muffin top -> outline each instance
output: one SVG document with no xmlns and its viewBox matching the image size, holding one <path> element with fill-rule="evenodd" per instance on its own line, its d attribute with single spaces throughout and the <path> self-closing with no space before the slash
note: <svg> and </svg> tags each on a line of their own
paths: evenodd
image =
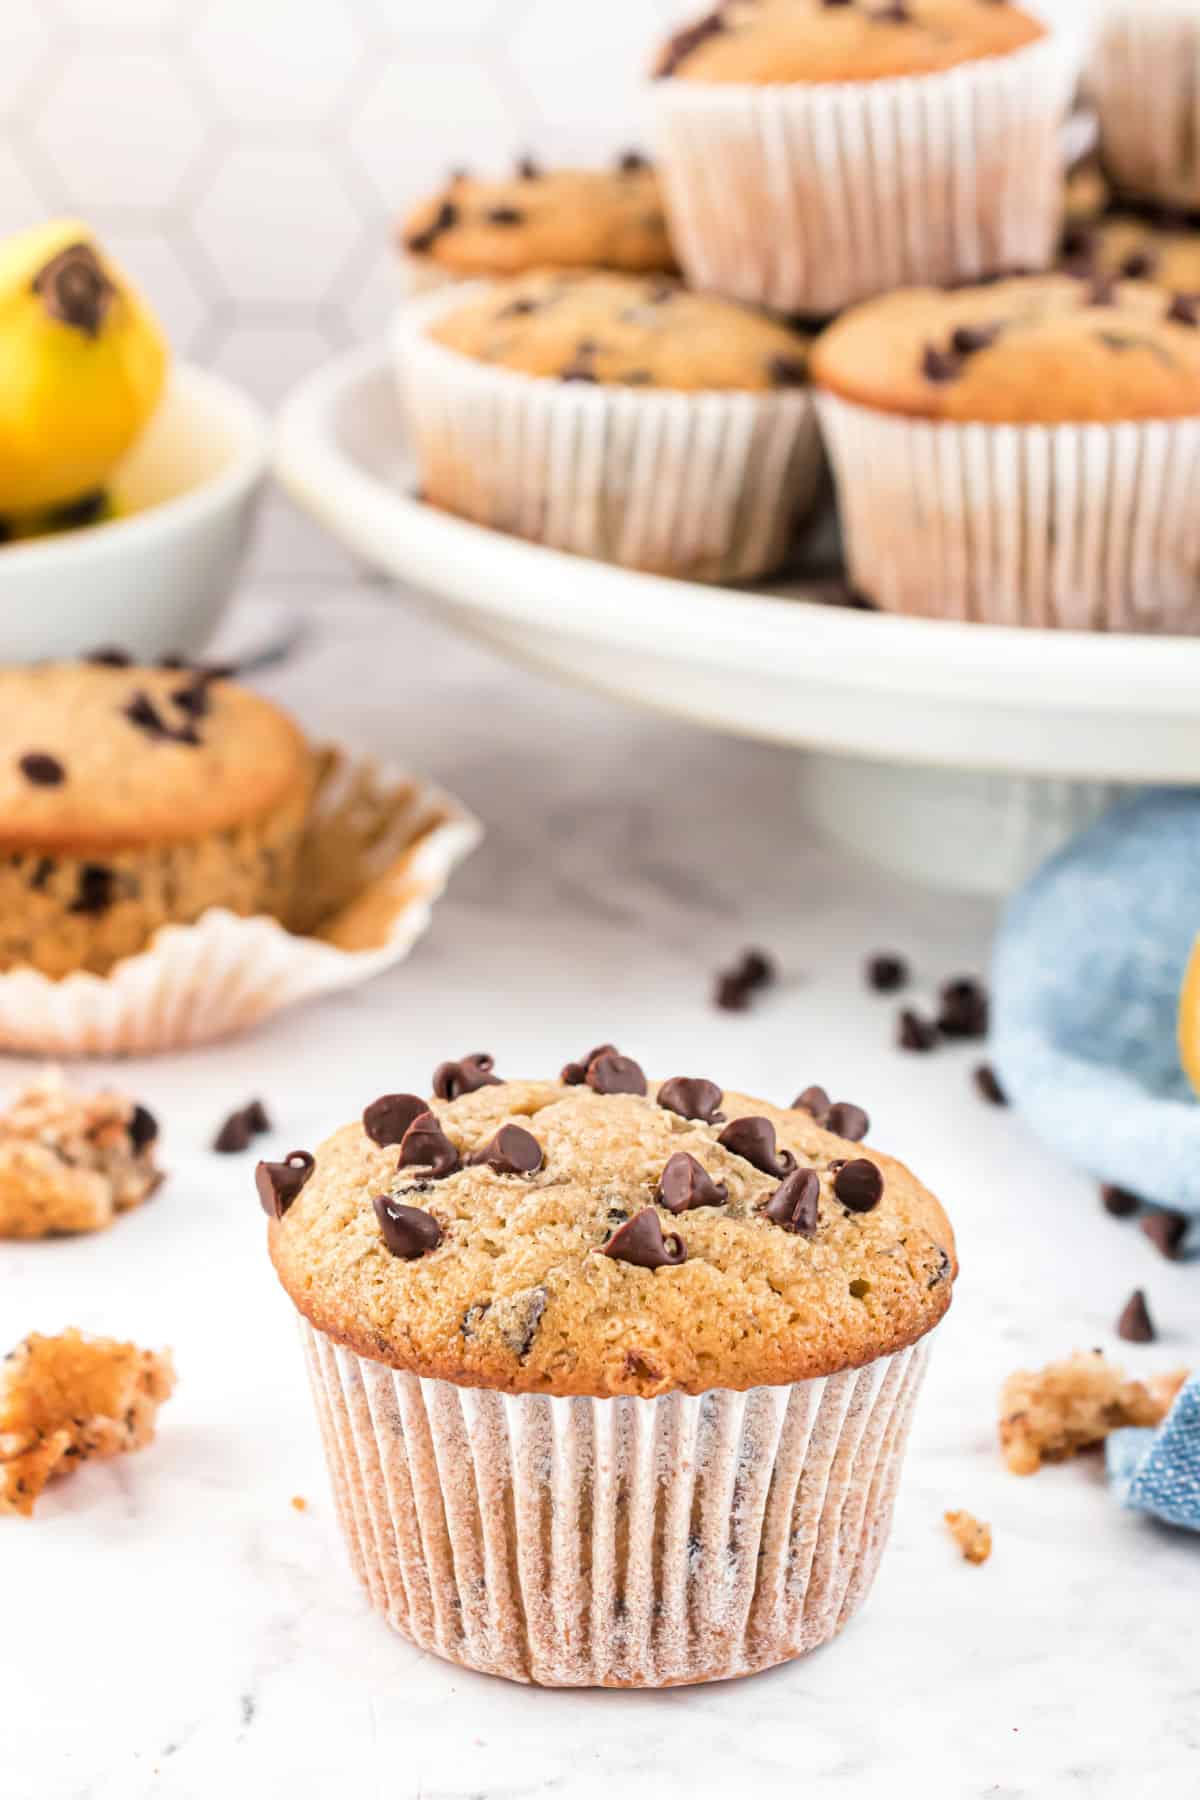
<svg viewBox="0 0 1200 1800">
<path fill-rule="evenodd" d="M 511 178 L 487 180 L 460 173 L 442 191 L 419 204 L 402 223 L 400 241 L 406 251 L 455 275 L 513 275 L 532 268 L 606 268 L 636 272 L 671 272 L 676 266 L 668 236 L 658 176 L 638 152 L 628 152 L 609 170 L 581 169 L 544 170 L 527 158 Z"/>
<path fill-rule="evenodd" d="M 953 1234 L 940 1206 L 902 1165 L 858 1143 L 868 1123 L 861 1109 L 807 1089 L 806 1108 L 783 1109 L 691 1079 L 648 1085 L 637 1064 L 602 1045 L 551 1081 L 495 1081 L 490 1057 L 472 1055 L 435 1071 L 435 1097 L 384 1095 L 308 1157 L 258 1166 L 259 1193 L 270 1216 L 270 1255 L 292 1300 L 317 1328 L 369 1358 L 430 1377 L 507 1391 L 600 1396 L 749 1388 L 827 1375 L 900 1350 L 931 1330 L 949 1307 L 956 1268 Z"/>
<path fill-rule="evenodd" d="M 683 391 L 756 390 L 799 385 L 806 381 L 807 341 L 797 333 L 740 304 L 694 293 L 669 280 L 602 272 L 569 274 L 540 271 L 484 290 L 437 319 L 429 332 L 436 341 L 475 359 L 530 374 L 576 382 L 665 388 Z"/>
<path fill-rule="evenodd" d="M 295 723 L 265 700 L 201 669 L 128 667 L 124 660 L 0 668 L 0 711 L 7 720 L 8 751 L 0 765 L 0 845 L 12 849 L 73 853 L 184 841 L 257 819 L 294 796 L 310 779 L 311 755 Z"/>
<path fill-rule="evenodd" d="M 1054 273 L 952 291 L 925 289 L 902 290 L 849 311 L 819 338 L 811 351 L 814 381 L 846 398 L 888 412 L 960 421 L 1051 423 L 1153 419 L 1200 415 L 1200 303 L 1142 282 L 1081 279 Z"/>
<path fill-rule="evenodd" d="M 1070 272 L 1085 277 L 1110 277 L 1146 281 L 1175 293 L 1200 294 L 1200 232 L 1184 223 L 1158 222 L 1135 214 L 1113 213 L 1101 219 L 1073 221 L 1063 235 L 1063 262 Z"/>
<path fill-rule="evenodd" d="M 654 74 L 710 83 L 760 84 L 857 82 L 938 72 L 974 60 L 1012 52 L 1046 35 L 1043 27 L 1025 11 L 1002 0 L 802 0 L 725 0 L 724 4 L 676 34 L 662 47 Z"/>
</svg>

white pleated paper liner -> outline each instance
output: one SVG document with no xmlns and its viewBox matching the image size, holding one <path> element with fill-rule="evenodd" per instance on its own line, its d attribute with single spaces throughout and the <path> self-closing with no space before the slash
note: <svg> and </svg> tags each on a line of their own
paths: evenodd
<svg viewBox="0 0 1200 1800">
<path fill-rule="evenodd" d="M 884 610 L 909 615 L 1043 628 L 1186 634 L 1200 632 L 1200 418 L 1054 425 L 1015 425 L 920 419 L 875 410 L 821 390 L 817 404 L 838 490 L 850 583 Z"/>
<path fill-rule="evenodd" d="M 925 1369 L 928 1340 L 860 1369 L 791 1386 L 642 1400 L 515 1396 L 416 1377 L 359 1357 L 300 1321 L 336 1504 L 353 1566 L 375 1610 L 416 1646 L 480 1671 L 548 1686 L 656 1687 L 743 1676 L 803 1654 L 834 1636 L 864 1601 L 886 1542 L 912 1411 Z"/>
<path fill-rule="evenodd" d="M 816 497 L 824 464 L 811 392 L 805 387 L 756 392 L 683 392 L 565 382 L 484 363 L 434 342 L 427 332 L 438 316 L 480 290 L 475 284 L 411 303 L 400 310 L 393 337 L 395 364 L 424 499 L 477 523 L 588 557 L 643 570 L 715 581 L 747 580 L 769 573 L 786 561 L 799 523 Z"/>
<path fill-rule="evenodd" d="M 57 981 L 30 969 L 0 974 L 0 1050 L 59 1056 L 162 1052 L 229 1037 L 248 1031 L 282 1008 L 358 983 L 403 959 L 430 923 L 432 908 L 454 869 L 479 841 L 480 826 L 455 800 L 420 780 L 337 749 L 324 751 L 296 883 L 304 905 L 289 928 L 271 916 L 241 916 L 213 907 L 193 924 L 165 926 L 145 950 L 120 962 L 106 977 L 80 971 Z"/>
<path fill-rule="evenodd" d="M 1061 225 L 1064 157 L 1060 137 L 1077 74 L 1074 48 L 1056 32 L 1013 53 L 969 62 L 942 72 L 859 83 L 746 85 L 663 79 L 653 85 L 660 167 L 673 244 L 691 285 L 793 314 L 824 317 L 869 297 L 904 286 L 961 282 L 1002 271 L 1049 266 Z"/>
<path fill-rule="evenodd" d="M 1089 97 L 1099 113 L 1102 156 L 1107 173 L 1126 193 L 1174 207 L 1200 210 L 1200 11 L 1188 0 L 1121 0 L 1104 8 L 1086 75 Z"/>
</svg>

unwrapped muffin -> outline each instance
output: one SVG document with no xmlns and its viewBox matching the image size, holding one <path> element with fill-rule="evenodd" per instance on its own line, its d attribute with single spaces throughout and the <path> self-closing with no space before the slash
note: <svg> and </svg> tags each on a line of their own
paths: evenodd
<svg viewBox="0 0 1200 1800">
<path fill-rule="evenodd" d="M 953 291 L 924 289 L 901 292 L 850 311 L 816 342 L 812 360 L 822 424 L 837 479 L 851 580 L 877 606 L 903 613 L 1037 627 L 1170 632 L 1200 631 L 1200 574 L 1195 551 L 1194 473 L 1200 446 L 1200 301 L 1146 284 L 1057 274 Z"/>
<path fill-rule="evenodd" d="M 948 1309 L 956 1267 L 952 1234 L 940 1206 L 900 1164 L 860 1145 L 867 1115 L 810 1089 L 791 1110 L 748 1099 L 694 1077 L 648 1085 L 638 1065 L 606 1044 L 566 1066 L 559 1081 L 500 1081 L 481 1053 L 439 1066 L 432 1097 L 385 1093 L 318 1149 L 257 1170 L 275 1268 L 299 1312 L 323 1436 L 351 1557 L 375 1607 L 416 1644 L 474 1668 L 547 1685 L 659 1686 L 750 1673 L 807 1651 L 839 1631 L 866 1593 L 884 1544 L 927 1336 Z"/>
<path fill-rule="evenodd" d="M 798 522 L 816 494 L 822 463 L 807 374 L 805 337 L 751 309 L 688 291 L 660 277 L 542 271 L 515 280 L 440 296 L 406 308 L 395 337 L 398 372 L 424 499 L 475 521 L 559 548 L 645 570 L 716 580 L 746 579 L 769 572 L 786 558 Z"/>
</svg>

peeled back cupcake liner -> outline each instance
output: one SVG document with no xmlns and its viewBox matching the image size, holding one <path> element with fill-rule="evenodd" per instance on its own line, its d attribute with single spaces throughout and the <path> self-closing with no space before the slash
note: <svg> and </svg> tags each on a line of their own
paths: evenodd
<svg viewBox="0 0 1200 1800">
<path fill-rule="evenodd" d="M 824 465 L 812 396 L 808 387 L 754 392 L 679 392 L 567 382 L 486 364 L 439 344 L 428 333 L 439 315 L 479 289 L 456 287 L 453 293 L 411 303 L 401 310 L 393 339 L 396 370 L 424 499 L 474 522 L 569 552 L 642 570 L 713 581 L 747 580 L 770 573 L 787 560 L 798 524 L 816 498 Z"/>
<path fill-rule="evenodd" d="M 1185 634 L 1200 631 L 1200 519 L 1193 500 L 1200 473 L 1200 418 L 1054 425 L 1021 425 L 921 419 L 875 410 L 822 389 L 816 400 L 839 494 L 849 580 L 883 611 L 935 618 L 1043 628 Z"/>
<path fill-rule="evenodd" d="M 1099 112 L 1103 162 L 1110 177 L 1128 195 L 1179 208 L 1200 209 L 1200 15 L 1187 0 L 1125 0 L 1109 6 L 1097 30 L 1087 77 L 1089 97 Z"/>
<path fill-rule="evenodd" d="M 421 780 L 333 747 L 324 751 L 297 870 L 298 914 L 286 925 L 272 916 L 239 916 L 213 907 L 192 924 L 164 926 L 145 949 L 119 962 L 105 977 L 81 971 L 56 980 L 29 968 L 0 973 L 0 1050 L 60 1057 L 152 1053 L 197 1045 L 247 1032 L 283 1008 L 355 984 L 402 960 L 429 925 L 433 907 L 457 865 L 478 843 L 481 829 L 457 801 Z"/>
<path fill-rule="evenodd" d="M 375 1611 L 414 1645 L 472 1669 L 543 1686 L 657 1687 L 745 1676 L 808 1652 L 840 1632 L 869 1592 L 887 1538 L 912 1412 L 926 1367 L 929 1339 L 858 1369 L 788 1386 L 642 1399 L 514 1395 L 426 1379 L 360 1357 L 301 1319 L 301 1331 L 339 1516 L 352 1565 Z"/>
<path fill-rule="evenodd" d="M 655 83 L 659 161 L 673 243 L 690 285 L 792 314 L 822 318 L 878 294 L 909 285 L 964 282 L 998 272 L 1049 266 L 1061 225 L 1063 157 L 1060 135 L 1075 83 L 1075 54 L 1054 33 L 1013 53 L 969 62 L 941 72 L 857 83 L 744 85 L 665 79 Z"/>
</svg>

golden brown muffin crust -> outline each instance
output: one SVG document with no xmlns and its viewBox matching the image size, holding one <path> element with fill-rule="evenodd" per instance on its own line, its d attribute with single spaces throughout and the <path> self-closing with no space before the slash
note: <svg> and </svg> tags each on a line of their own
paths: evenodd
<svg viewBox="0 0 1200 1800">
<path fill-rule="evenodd" d="M 952 1231 L 940 1206 L 901 1164 L 820 1128 L 811 1115 L 726 1092 L 718 1123 L 686 1119 L 647 1096 L 549 1082 L 511 1081 L 429 1104 L 463 1165 L 441 1180 L 421 1168 L 398 1169 L 399 1150 L 372 1142 L 359 1122 L 344 1127 L 317 1150 L 315 1171 L 269 1232 L 272 1260 L 295 1305 L 316 1327 L 366 1357 L 425 1376 L 517 1393 L 607 1395 L 742 1389 L 827 1375 L 897 1351 L 930 1331 L 949 1307 L 956 1266 Z M 787 1231 L 760 1210 L 781 1182 L 717 1141 L 727 1123 L 749 1117 L 770 1121 L 783 1148 L 820 1178 L 819 1211 L 813 1237 Z M 641 1267 L 602 1252 L 614 1233 L 648 1208 L 667 1240 L 677 1232 L 688 1254 L 680 1266 Z M 724 1202 L 673 1214 L 654 1200 L 667 1160 L 684 1151 L 729 1191 Z M 372 1199 L 381 1194 L 433 1218 L 442 1235 L 435 1248 L 408 1261 L 387 1249 Z M 467 1161 L 506 1123 L 517 1123 L 534 1136 L 545 1160 L 535 1174 L 505 1174 Z M 861 1159 L 883 1172 L 883 1196 L 873 1210 L 853 1212 L 833 1193 L 838 1163 Z"/>
<path fill-rule="evenodd" d="M 1096 282 L 1058 273 L 951 291 L 912 288 L 851 309 L 813 345 L 811 364 L 815 382 L 842 397 L 885 412 L 947 420 L 1046 424 L 1200 416 L 1200 306 L 1143 282 Z"/>
<path fill-rule="evenodd" d="M 266 700 L 225 680 L 209 681 L 191 671 L 76 663 L 0 669 L 0 715 L 4 716 L 7 753 L 0 761 L 0 848 L 82 854 L 185 842 L 256 821 L 306 793 L 311 777 L 311 756 L 297 725 Z"/>
<path fill-rule="evenodd" d="M 938 72 L 978 59 L 1011 53 L 1045 36 L 1045 29 L 1019 6 L 996 0 L 858 0 L 727 0 L 673 37 L 661 52 L 654 72 L 699 82 L 756 84 L 858 82 Z"/>
<path fill-rule="evenodd" d="M 538 376 L 611 385 L 690 391 L 761 391 L 805 382 L 807 341 L 797 333 L 740 304 L 690 292 L 665 280 L 604 273 L 576 275 L 540 271 L 487 289 L 437 319 L 429 331 L 433 340 L 476 360 Z"/>
</svg>

